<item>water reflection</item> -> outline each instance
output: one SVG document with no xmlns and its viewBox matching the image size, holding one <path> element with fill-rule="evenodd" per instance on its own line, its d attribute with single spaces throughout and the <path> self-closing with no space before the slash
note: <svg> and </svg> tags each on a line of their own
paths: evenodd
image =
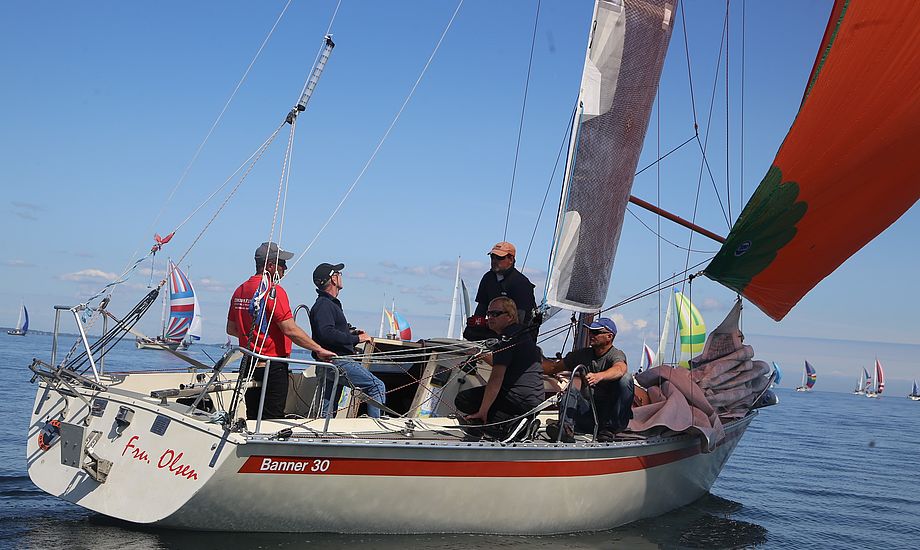
<svg viewBox="0 0 920 550">
<path fill-rule="evenodd" d="M 743 504 L 709 494 L 695 503 L 660 517 L 640 521 L 611 531 L 547 536 L 509 536 L 453 534 L 407 535 L 357 535 L 320 533 L 298 534 L 199 532 L 146 528 L 77 509 L 65 510 L 66 518 L 43 515 L 14 519 L 15 527 L 7 523 L 3 531 L 27 547 L 116 549 L 135 548 L 184 549 L 216 548 L 220 547 L 278 549 L 365 547 L 384 550 L 427 549 L 481 549 L 490 548 L 513 549 L 539 549 L 562 548 L 577 550 L 619 547 L 640 548 L 699 548 L 728 549 L 763 545 L 767 540 L 767 530 L 762 526 L 732 518 L 743 510 Z"/>
</svg>

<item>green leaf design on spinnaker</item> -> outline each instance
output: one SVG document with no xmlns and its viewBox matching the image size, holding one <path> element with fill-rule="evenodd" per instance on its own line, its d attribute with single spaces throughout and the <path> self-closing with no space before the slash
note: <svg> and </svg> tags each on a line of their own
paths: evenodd
<svg viewBox="0 0 920 550">
<path fill-rule="evenodd" d="M 791 241 L 797 232 L 796 224 L 805 214 L 808 207 L 805 202 L 796 202 L 800 191 L 797 182 L 782 182 L 782 171 L 777 166 L 772 166 L 742 212 L 722 247 L 705 271 L 706 275 L 741 293 L 753 278 L 773 262 L 779 250 Z"/>
</svg>

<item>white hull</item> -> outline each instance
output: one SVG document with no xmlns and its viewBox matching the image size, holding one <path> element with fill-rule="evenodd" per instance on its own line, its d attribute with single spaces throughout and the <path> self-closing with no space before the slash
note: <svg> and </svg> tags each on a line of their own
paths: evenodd
<svg viewBox="0 0 920 550">
<path fill-rule="evenodd" d="M 908 398 L 914 401 L 920 401 L 920 395 L 909 395 Z"/>
<path fill-rule="evenodd" d="M 187 349 L 187 345 L 185 348 L 181 348 L 182 342 L 168 340 L 164 340 L 159 337 L 155 339 L 139 338 L 135 339 L 136 349 L 149 349 L 158 350 L 169 349 L 175 351 L 181 349 Z"/>
<path fill-rule="evenodd" d="M 149 390 L 172 386 L 190 374 L 132 374 L 129 381 L 112 384 L 108 393 L 79 389 L 89 400 L 106 399 L 105 410 L 92 416 L 80 398 L 64 396 L 40 383 L 30 425 L 27 451 L 28 471 L 33 482 L 44 491 L 94 511 L 131 522 L 200 530 L 295 532 L 426 533 L 439 532 L 538 534 L 607 529 L 664 513 L 694 501 L 708 491 L 756 412 L 726 426 L 726 438 L 712 453 L 701 453 L 700 438 L 689 435 L 602 444 L 569 444 L 531 443 L 504 445 L 487 442 L 468 443 L 420 431 L 412 437 L 398 431 L 411 420 L 387 419 L 394 433 L 362 440 L 358 433 L 381 429 L 372 419 L 333 419 L 330 431 L 345 435 L 316 437 L 309 429 L 322 430 L 322 420 L 263 422 L 261 431 L 267 435 L 292 426 L 295 435 L 286 441 L 224 432 L 220 425 L 207 423 L 207 415 L 185 415 L 187 407 L 149 397 Z M 92 452 L 113 464 L 104 484 L 95 480 L 83 469 L 62 464 L 63 439 L 42 451 L 37 436 L 48 418 L 61 418 L 70 434 L 82 429 L 81 437 L 102 433 Z M 454 419 L 413 419 L 416 430 L 428 427 L 453 429 Z M 134 410 L 132 421 L 119 436 L 115 419 L 121 406 Z"/>
<path fill-rule="evenodd" d="M 799 392 L 808 392 L 812 391 L 811 388 L 803 387 L 805 386 L 799 386 L 801 387 L 796 387 L 796 391 Z"/>
<path fill-rule="evenodd" d="M 873 392 L 866 392 L 865 396 L 869 398 L 881 398 L 881 394 Z"/>
</svg>

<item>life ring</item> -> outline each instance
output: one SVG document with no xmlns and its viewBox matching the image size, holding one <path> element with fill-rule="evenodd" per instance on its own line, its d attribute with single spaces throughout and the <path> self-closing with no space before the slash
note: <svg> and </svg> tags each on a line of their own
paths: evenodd
<svg viewBox="0 0 920 550">
<path fill-rule="evenodd" d="M 52 447 L 59 437 L 60 433 L 60 421 L 56 419 L 53 419 L 45 423 L 44 427 L 39 432 L 37 440 L 38 445 L 41 450 L 46 451 Z"/>
</svg>

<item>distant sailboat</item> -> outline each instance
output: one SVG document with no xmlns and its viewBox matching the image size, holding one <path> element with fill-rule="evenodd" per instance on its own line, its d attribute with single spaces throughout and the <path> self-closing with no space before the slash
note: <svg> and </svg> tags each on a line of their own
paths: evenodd
<svg viewBox="0 0 920 550">
<path fill-rule="evenodd" d="M 637 372 L 642 372 L 646 368 L 651 368 L 655 362 L 656 356 L 654 351 L 643 341 L 643 348 L 641 356 L 639 368 Z"/>
<path fill-rule="evenodd" d="M 806 360 L 803 374 L 802 385 L 796 388 L 796 391 L 803 392 L 811 391 L 815 384 L 817 375 L 814 367 Z"/>
<path fill-rule="evenodd" d="M 412 340 L 412 335 L 410 323 L 395 309 L 395 301 L 392 310 L 392 311 L 384 308 L 384 313 L 389 326 L 389 330 L 388 337 L 397 338 L 401 340 Z"/>
<path fill-rule="evenodd" d="M 867 370 L 868 369 L 863 368 L 859 378 L 858 383 L 856 387 L 853 392 L 854 395 L 864 395 L 868 386 L 871 382 L 871 378 Z"/>
<path fill-rule="evenodd" d="M 29 319 L 28 312 L 25 306 L 21 303 L 18 320 L 15 328 L 7 331 L 8 335 L 23 336 L 27 334 L 29 323 Z"/>
<path fill-rule="evenodd" d="M 916 401 L 920 401 L 920 388 L 918 388 L 917 380 L 915 378 L 913 381 L 913 385 L 911 393 L 908 395 L 909 399 Z"/>
<path fill-rule="evenodd" d="M 169 312 L 168 323 L 165 315 L 166 307 L 164 302 L 162 326 L 162 334 L 154 338 L 136 338 L 136 347 L 140 349 L 188 349 L 189 344 L 200 339 L 201 335 L 201 314 L 196 294 L 190 280 L 176 265 L 170 262 L 169 267 Z"/>
<path fill-rule="evenodd" d="M 880 398 L 885 386 L 884 373 L 880 360 L 876 359 L 875 364 L 875 377 L 874 386 L 867 387 L 865 395 L 870 398 Z"/>
</svg>

